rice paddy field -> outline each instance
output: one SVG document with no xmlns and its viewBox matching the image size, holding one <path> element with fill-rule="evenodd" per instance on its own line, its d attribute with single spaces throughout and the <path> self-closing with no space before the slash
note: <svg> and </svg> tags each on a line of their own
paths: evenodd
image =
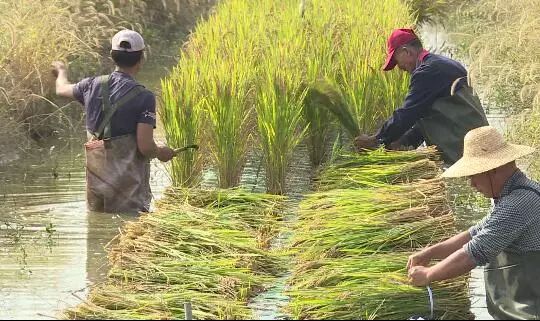
<svg viewBox="0 0 540 321">
<path fill-rule="evenodd" d="M 406 261 L 414 251 L 454 235 L 460 229 L 446 183 L 440 177 L 442 164 L 435 150 L 429 147 L 413 151 L 353 151 L 350 141 L 358 134 L 375 131 L 404 99 L 409 85 L 409 76 L 399 71 L 384 73 L 379 70 L 384 61 L 386 38 L 394 27 L 412 26 L 445 9 L 445 1 L 387 0 L 352 1 L 226 0 L 217 2 L 205 20 L 200 20 L 178 53 L 178 62 L 159 80 L 160 117 L 167 143 L 174 148 L 198 143 L 200 150 L 183 152 L 167 169 L 170 182 L 152 211 L 125 223 L 112 241 L 107 243 L 107 276 L 88 287 L 88 292 L 55 317 L 66 319 L 184 319 L 186 302 L 191 303 L 193 319 L 259 319 L 258 307 L 271 292 L 271 319 L 406 319 L 414 315 L 442 319 L 472 319 L 468 276 L 432 284 L 435 308 L 431 312 L 428 290 L 408 285 Z M 86 73 L 90 64 L 102 64 L 100 49 L 113 26 L 139 29 L 164 21 L 165 28 L 172 28 L 170 21 L 182 18 L 178 11 L 195 1 L 107 1 L 66 3 L 58 1 L 19 2 L 28 19 L 40 20 L 32 14 L 38 7 L 58 14 L 57 27 L 84 34 L 88 39 L 63 38 L 66 43 L 57 43 L 55 59 L 71 58 L 75 72 Z M 51 81 L 25 83 L 26 92 L 46 99 Z M 19 78 L 44 73 L 45 66 L 28 63 Z M 5 99 L 31 104 L 22 92 L 3 90 Z M 92 45 L 91 55 L 78 54 L 83 45 Z M 88 17 L 85 23 L 74 24 L 73 15 Z M 28 34 L 45 26 L 30 24 Z M 87 30 L 94 24 L 104 27 L 92 33 Z M 212 6 L 211 1 L 199 1 L 201 6 Z M 11 43 L 6 34 L 0 45 Z M 124 20 L 127 11 L 133 19 Z M 3 21 L 9 27 L 15 23 Z"/>
</svg>

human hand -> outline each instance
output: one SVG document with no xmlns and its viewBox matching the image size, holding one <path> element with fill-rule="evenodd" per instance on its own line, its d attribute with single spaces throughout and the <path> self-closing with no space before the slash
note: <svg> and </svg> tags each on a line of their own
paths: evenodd
<svg viewBox="0 0 540 321">
<path fill-rule="evenodd" d="M 375 135 L 371 136 L 363 134 L 354 139 L 354 144 L 357 150 L 360 151 L 366 149 L 376 149 L 378 146 L 377 139 Z"/>
<path fill-rule="evenodd" d="M 407 265 L 407 269 L 409 270 L 414 267 L 419 266 L 425 267 L 429 265 L 431 261 L 431 257 L 424 251 L 420 251 L 420 252 L 415 253 L 410 256 L 409 257 Z"/>
<path fill-rule="evenodd" d="M 61 71 L 67 71 L 67 67 L 64 62 L 58 61 L 54 61 L 52 64 L 53 69 L 52 72 L 55 77 L 59 77 L 58 76 Z"/>
<path fill-rule="evenodd" d="M 174 150 L 166 146 L 160 146 L 162 147 L 158 147 L 158 151 L 157 156 L 158 159 L 163 162 L 167 162 L 171 160 L 175 155 L 174 154 Z"/>
<path fill-rule="evenodd" d="M 409 275 L 409 283 L 414 286 L 421 287 L 426 286 L 430 284 L 429 276 L 430 268 L 425 267 L 421 266 L 416 266 L 409 270 L 408 277 Z"/>
</svg>

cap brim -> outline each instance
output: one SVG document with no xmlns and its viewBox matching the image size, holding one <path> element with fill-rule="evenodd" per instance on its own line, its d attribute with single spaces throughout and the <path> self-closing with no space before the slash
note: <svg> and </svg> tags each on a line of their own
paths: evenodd
<svg viewBox="0 0 540 321">
<path fill-rule="evenodd" d="M 486 172 L 504 165 L 534 152 L 534 148 L 527 146 L 511 144 L 508 144 L 508 147 L 503 150 L 493 154 L 482 157 L 463 157 L 454 164 L 443 173 L 441 177 L 448 178 L 467 177 Z"/>
<path fill-rule="evenodd" d="M 393 58 L 393 57 L 395 50 L 392 50 L 392 51 L 388 53 L 384 66 L 382 68 L 383 71 L 389 71 L 395 68 L 396 64 Z"/>
</svg>

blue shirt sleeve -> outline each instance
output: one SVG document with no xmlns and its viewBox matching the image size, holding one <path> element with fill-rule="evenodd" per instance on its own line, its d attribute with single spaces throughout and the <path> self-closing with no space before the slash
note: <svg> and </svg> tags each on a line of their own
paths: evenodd
<svg viewBox="0 0 540 321">
<path fill-rule="evenodd" d="M 141 106 L 137 119 L 137 123 L 142 123 L 149 124 L 156 128 L 156 100 L 154 94 L 149 91 L 144 91 L 141 95 L 142 102 L 140 106 Z"/>
<path fill-rule="evenodd" d="M 91 78 L 86 78 L 74 85 L 73 90 L 73 95 L 75 99 L 79 102 L 84 105 L 85 103 L 85 98 L 90 91 L 93 85 L 95 77 L 89 77 Z"/>
<path fill-rule="evenodd" d="M 422 65 L 413 73 L 408 93 L 403 106 L 394 111 L 393 115 L 388 119 L 376 135 L 380 140 L 387 145 L 397 140 L 415 125 L 417 121 L 422 118 L 433 104 L 441 95 L 444 90 L 449 90 L 447 82 L 442 78 L 438 69 L 430 65 Z"/>
<path fill-rule="evenodd" d="M 531 210 L 530 201 L 527 196 L 527 192 L 521 191 L 515 191 L 515 202 L 503 201 L 495 207 L 492 213 L 478 226 L 469 231 L 473 239 L 465 245 L 464 249 L 475 262 L 478 265 L 484 265 L 490 262 L 518 238 L 523 232 L 536 218 L 536 212 Z"/>
</svg>

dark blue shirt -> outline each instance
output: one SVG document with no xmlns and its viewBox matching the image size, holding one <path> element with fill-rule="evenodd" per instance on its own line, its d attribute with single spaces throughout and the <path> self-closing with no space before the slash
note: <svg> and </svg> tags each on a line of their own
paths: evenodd
<svg viewBox="0 0 540 321">
<path fill-rule="evenodd" d="M 426 116 L 435 101 L 440 98 L 450 96 L 451 86 L 456 79 L 467 76 L 467 71 L 460 63 L 444 56 L 429 53 L 424 58 L 420 65 L 413 71 L 409 88 L 404 104 L 399 108 L 395 110 L 393 114 L 384 124 L 376 135 L 386 146 L 399 139 L 401 145 L 418 147 L 425 139 L 419 129 L 415 125 L 420 119 Z"/>
<path fill-rule="evenodd" d="M 128 103 L 118 109 L 112 117 L 111 122 L 111 136 L 114 137 L 130 134 L 136 134 L 138 123 L 142 123 L 149 124 L 155 127 L 156 123 L 156 100 L 154 94 L 145 89 Z M 74 86 L 73 94 L 76 99 L 86 107 L 86 126 L 88 131 L 93 133 L 97 130 L 104 115 L 102 110 L 101 93 L 101 85 L 99 77 L 91 77 L 82 80 Z M 112 105 L 125 95 L 138 84 L 130 75 L 116 71 L 111 74 L 110 83 L 110 99 Z"/>
</svg>

